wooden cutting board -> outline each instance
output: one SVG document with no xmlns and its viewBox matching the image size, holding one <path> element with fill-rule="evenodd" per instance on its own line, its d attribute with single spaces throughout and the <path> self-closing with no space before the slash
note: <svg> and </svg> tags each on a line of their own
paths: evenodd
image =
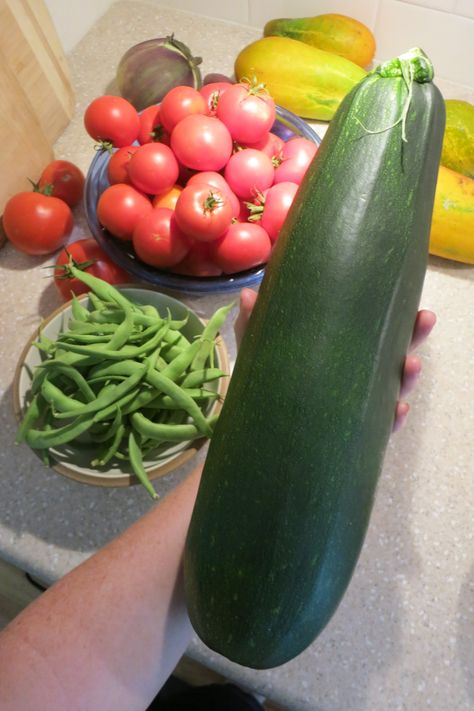
<svg viewBox="0 0 474 711">
<path fill-rule="evenodd" d="M 53 157 L 53 144 L 70 121 L 74 110 L 74 94 L 67 64 L 58 36 L 43 0 L 0 0 L 0 95 L 1 99 L 0 122 L 0 175 L 0 215 L 7 200 L 18 191 L 28 189 L 27 177 L 37 180 L 42 170 Z"/>
</svg>

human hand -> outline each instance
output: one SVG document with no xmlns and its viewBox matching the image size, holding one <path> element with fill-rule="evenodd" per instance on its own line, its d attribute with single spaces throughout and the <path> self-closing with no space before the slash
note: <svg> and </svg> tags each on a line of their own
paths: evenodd
<svg viewBox="0 0 474 711">
<path fill-rule="evenodd" d="M 240 310 L 234 326 L 237 344 L 240 343 L 258 294 L 253 289 L 243 288 L 240 295 Z M 409 348 L 410 352 L 416 349 L 420 344 L 424 342 L 432 330 L 436 322 L 436 315 L 430 310 L 420 310 L 417 315 Z M 405 359 L 400 388 L 400 398 L 404 398 L 413 390 L 421 371 L 421 360 L 415 355 L 408 354 Z M 397 403 L 393 428 L 394 432 L 399 430 L 404 423 L 409 411 L 409 404 L 404 400 L 400 399 Z"/>
</svg>

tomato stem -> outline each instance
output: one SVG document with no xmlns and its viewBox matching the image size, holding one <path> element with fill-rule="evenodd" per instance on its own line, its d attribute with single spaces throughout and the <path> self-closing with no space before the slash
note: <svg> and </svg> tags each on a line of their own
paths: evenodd
<svg viewBox="0 0 474 711">
<path fill-rule="evenodd" d="M 55 271 L 51 275 L 58 279 L 66 280 L 74 278 L 71 269 L 72 267 L 84 271 L 95 264 L 97 260 L 93 259 L 80 262 L 76 261 L 67 248 L 63 248 L 68 258 L 68 262 L 65 264 L 46 265 L 44 268 L 48 269 L 49 267 Z"/>
<path fill-rule="evenodd" d="M 213 212 L 217 208 L 224 204 L 223 198 L 210 191 L 208 197 L 204 200 L 203 207 L 203 213 L 209 212 Z"/>
<path fill-rule="evenodd" d="M 94 146 L 94 150 L 100 152 L 104 151 L 108 151 L 111 155 L 113 152 L 114 148 L 113 143 L 109 140 L 101 140 L 96 144 Z"/>
<path fill-rule="evenodd" d="M 43 186 L 40 186 L 39 183 L 34 181 L 30 178 L 27 179 L 31 183 L 33 192 L 41 193 L 46 196 L 52 196 L 54 188 L 54 186 L 52 183 L 48 183 Z"/>
<path fill-rule="evenodd" d="M 248 93 L 254 95 L 258 95 L 262 94 L 269 95 L 269 93 L 265 83 L 261 82 L 258 82 L 257 77 L 254 75 L 251 80 L 245 77 L 241 78 L 240 82 L 248 85 L 247 89 Z"/>
</svg>

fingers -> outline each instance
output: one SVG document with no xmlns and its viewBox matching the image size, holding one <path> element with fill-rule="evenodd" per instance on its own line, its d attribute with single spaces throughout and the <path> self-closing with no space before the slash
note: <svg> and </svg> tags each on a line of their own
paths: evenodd
<svg viewBox="0 0 474 711">
<path fill-rule="evenodd" d="M 400 392 L 400 396 L 404 397 L 412 391 L 416 383 L 421 372 L 422 365 L 420 359 L 416 356 L 412 355 L 408 355 L 405 360 L 401 382 Z"/>
<path fill-rule="evenodd" d="M 409 349 L 411 351 L 415 349 L 426 340 L 436 323 L 436 316 L 434 312 L 427 310 L 420 310 L 417 314 L 413 331 L 412 338 Z M 402 375 L 400 391 L 400 396 L 405 397 L 412 391 L 419 377 L 421 370 L 421 361 L 417 356 L 407 355 L 405 361 Z M 405 422 L 410 408 L 408 403 L 402 400 L 397 402 L 393 428 L 393 432 L 399 431 Z"/>
<path fill-rule="evenodd" d="M 392 432 L 397 432 L 403 425 L 405 421 L 409 411 L 410 407 L 407 402 L 399 401 L 396 406 L 395 417 Z"/>
<path fill-rule="evenodd" d="M 240 306 L 239 313 L 234 325 L 234 329 L 237 345 L 239 347 L 249 319 L 257 297 L 257 292 L 248 288 L 242 288 L 240 295 Z"/>
<path fill-rule="evenodd" d="M 429 310 L 419 310 L 416 318 L 409 350 L 414 350 L 422 343 L 423 343 L 431 332 L 436 322 L 436 314 Z"/>
</svg>

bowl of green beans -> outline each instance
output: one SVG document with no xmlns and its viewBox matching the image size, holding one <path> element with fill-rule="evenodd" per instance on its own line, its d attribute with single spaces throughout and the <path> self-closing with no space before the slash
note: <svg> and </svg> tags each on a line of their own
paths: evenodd
<svg viewBox="0 0 474 711">
<path fill-rule="evenodd" d="M 229 364 L 226 347 L 219 333 L 233 304 L 219 308 L 206 323 L 180 301 L 150 288 L 127 286 L 117 288 L 80 270 L 76 277 L 86 281 L 91 291 L 64 304 L 43 321 L 23 349 L 15 374 L 13 388 L 15 413 L 19 422 L 16 442 L 28 444 L 54 471 L 80 482 L 99 486 L 120 487 L 141 483 L 153 498 L 157 496 L 151 481 L 174 470 L 193 457 L 211 436 L 227 389 Z"/>
</svg>

